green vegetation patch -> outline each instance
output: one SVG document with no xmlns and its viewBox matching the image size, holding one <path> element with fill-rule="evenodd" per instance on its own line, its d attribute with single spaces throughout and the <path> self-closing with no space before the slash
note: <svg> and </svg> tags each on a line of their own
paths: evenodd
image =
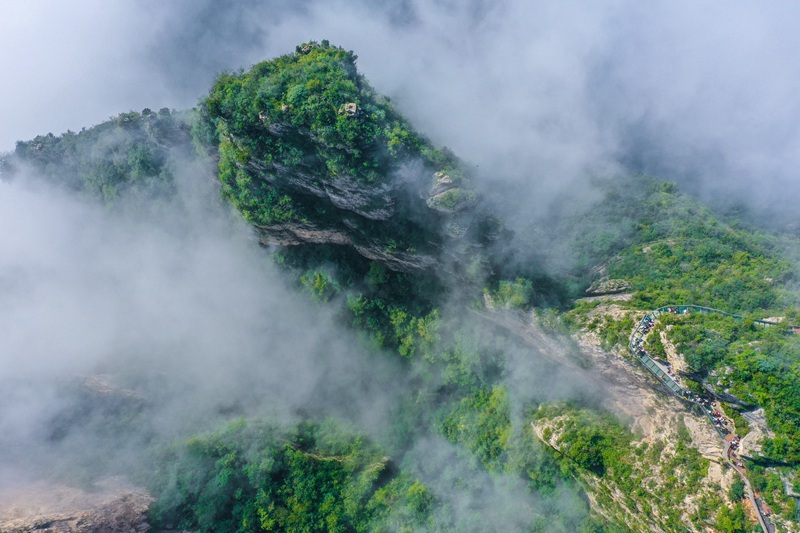
<svg viewBox="0 0 800 533">
<path fill-rule="evenodd" d="M 680 302 L 740 312 L 772 309 L 786 304 L 775 284 L 776 280 L 784 280 L 792 273 L 789 263 L 779 258 L 767 256 L 755 236 L 732 230 L 728 231 L 721 228 L 708 233 L 658 242 L 630 249 L 622 253 L 618 262 L 610 268 L 611 274 L 629 279 L 637 292 L 635 306 L 652 309 Z"/>
<path fill-rule="evenodd" d="M 667 315 L 666 320 L 673 324 L 667 335 L 694 370 L 708 376 L 708 384 L 720 392 L 733 395 L 748 404 L 764 407 L 769 428 L 775 433 L 774 438 L 767 439 L 762 453 L 769 459 L 796 464 L 800 463 L 800 336 L 788 333 L 785 326 L 764 326 L 747 319 L 740 320 L 720 315 L 691 314 L 687 316 Z M 744 427 L 744 420 L 740 420 L 736 425 Z"/>
<path fill-rule="evenodd" d="M 630 471 L 630 459 L 625 455 L 634 436 L 628 429 L 609 413 L 602 411 L 576 408 L 568 404 L 555 404 L 541 407 L 535 414 L 535 420 L 559 418 L 558 433 L 555 443 L 563 455 L 576 465 L 599 476 L 609 475 L 616 479 L 622 480 Z"/>
<path fill-rule="evenodd" d="M 293 53 L 254 65 L 249 71 L 220 75 L 201 106 L 201 119 L 194 128 L 195 138 L 209 150 L 219 151 L 219 173 L 223 194 L 252 222 L 265 225 L 320 216 L 305 202 L 301 205 L 279 190 L 292 187 L 292 176 L 308 182 L 307 186 L 319 188 L 321 183 L 342 177 L 373 185 L 385 182 L 390 175 L 413 158 L 423 161 L 431 169 L 458 168 L 457 160 L 449 152 L 435 149 L 427 140 L 417 134 L 386 98 L 375 92 L 356 68 L 357 55 L 323 41 L 303 44 Z M 447 205 L 466 202 L 470 193 L 463 192 L 448 200 Z"/>
<path fill-rule="evenodd" d="M 487 469 L 495 469 L 505 460 L 511 434 L 511 427 L 509 415 L 508 393 L 504 387 L 499 386 L 491 389 L 483 389 L 469 397 L 463 398 L 456 407 L 445 419 L 442 424 L 442 431 L 445 437 L 454 442 L 464 442 L 469 450 L 480 460 Z"/>
<path fill-rule="evenodd" d="M 194 437 L 162 458 L 154 491 L 157 499 L 151 510 L 152 523 L 160 528 L 223 532 L 297 531 L 320 532 L 415 530 L 426 522 L 434 498 L 423 484 L 396 468 L 380 449 L 360 434 L 348 432 L 331 420 L 321 423 L 303 422 L 292 428 L 283 429 L 263 421 L 247 421 L 240 419 L 216 433 Z"/>
<path fill-rule="evenodd" d="M 18 141 L 14 154 L 4 163 L 15 169 L 29 165 L 40 176 L 53 183 L 110 203 L 129 191 L 138 191 L 155 196 L 174 191 L 174 157 L 192 157 L 190 130 L 192 113 L 177 113 L 164 108 L 156 112 L 148 109 L 138 112 L 123 113 L 108 121 L 77 133 L 69 131 L 59 137 L 52 134 L 40 135 L 29 141 Z"/>
</svg>

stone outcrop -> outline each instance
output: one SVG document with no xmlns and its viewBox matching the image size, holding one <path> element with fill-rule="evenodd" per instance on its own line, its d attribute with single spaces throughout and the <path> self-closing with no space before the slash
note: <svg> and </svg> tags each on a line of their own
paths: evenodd
<svg viewBox="0 0 800 533">
<path fill-rule="evenodd" d="M 343 231 L 331 228 L 322 228 L 311 222 L 297 222 L 295 223 L 283 223 L 268 225 L 256 225 L 261 243 L 265 245 L 294 246 L 308 243 L 323 244 L 352 245 L 351 235 Z"/>
<path fill-rule="evenodd" d="M 459 212 L 474 206 L 477 200 L 476 194 L 471 190 L 459 186 L 463 180 L 457 180 L 445 173 L 440 171 L 433 174 L 433 183 L 429 189 L 426 204 L 429 208 L 439 212 L 448 214 Z"/>
<path fill-rule="evenodd" d="M 440 263 L 434 256 L 406 252 L 390 251 L 382 249 L 378 246 L 364 246 L 354 245 L 355 249 L 362 255 L 372 260 L 378 261 L 386 265 L 390 269 L 403 272 L 408 272 L 418 270 L 429 270 L 434 268 Z"/>
<path fill-rule="evenodd" d="M 345 115 L 349 117 L 356 116 L 359 112 L 358 105 L 354 102 L 345 103 L 339 111 L 339 114 Z"/>
<path fill-rule="evenodd" d="M 146 533 L 150 528 L 147 519 L 147 511 L 153 500 L 147 492 L 111 480 L 96 487 L 97 491 L 89 492 L 72 487 L 42 483 L 17 485 L 12 489 L 0 489 L 0 530 L 4 533 Z"/>
<path fill-rule="evenodd" d="M 290 167 L 251 160 L 244 167 L 245 171 L 304 205 L 316 202 L 316 212 L 324 213 L 323 216 L 267 225 L 256 224 L 260 239 L 264 245 L 295 246 L 307 244 L 329 244 L 349 246 L 368 259 L 378 261 L 392 270 L 406 272 L 440 268 L 444 261 L 438 256 L 440 249 L 447 248 L 452 252 L 457 246 L 447 246 L 446 241 L 460 241 L 466 237 L 473 218 L 471 210 L 477 202 L 477 195 L 465 186 L 465 179 L 457 180 L 442 172 L 433 173 L 432 186 L 424 188 L 422 197 L 412 192 L 422 169 L 404 169 L 402 177 L 380 183 L 366 183 L 348 175 L 320 178 L 313 165 L 303 163 Z M 419 228 L 430 236 L 423 242 L 410 244 L 404 231 L 408 228 Z M 414 250 L 419 244 L 424 250 Z M 454 259 L 449 256 L 446 263 Z"/>
<path fill-rule="evenodd" d="M 630 283 L 622 279 L 610 279 L 606 278 L 595 281 L 586 291 L 586 295 L 595 296 L 620 293 L 629 290 L 631 287 Z"/>
<path fill-rule="evenodd" d="M 395 188 L 388 184 L 372 185 L 363 183 L 350 176 L 338 176 L 332 179 L 321 180 L 314 175 L 313 171 L 301 167 L 291 168 L 275 165 L 266 166 L 252 160 L 248 165 L 259 177 L 272 184 L 292 191 L 296 193 L 307 194 L 328 200 L 336 208 L 351 212 L 371 220 L 387 220 L 395 214 L 395 199 L 393 195 Z"/>
<path fill-rule="evenodd" d="M 428 270 L 436 267 L 440 262 L 432 255 L 397 250 L 386 246 L 382 243 L 359 234 L 354 224 L 350 231 L 333 227 L 323 228 L 311 222 L 299 222 L 297 223 L 284 223 L 265 226 L 256 226 L 259 233 L 260 242 L 265 245 L 273 245 L 290 246 L 306 244 L 331 244 L 351 246 L 364 257 L 383 263 L 392 270 L 403 272 L 410 272 L 420 270 Z M 345 220 L 342 225 L 346 226 L 349 221 Z"/>
<path fill-rule="evenodd" d="M 766 420 L 765 412 L 763 408 L 759 408 L 752 411 L 742 413 L 743 418 L 748 422 L 750 431 L 742 437 L 740 444 L 739 455 L 746 457 L 759 457 L 762 453 L 762 443 L 764 439 L 774 437 L 774 433 L 768 427 Z"/>
<path fill-rule="evenodd" d="M 466 209 L 475 205 L 476 199 L 474 192 L 458 188 L 453 188 L 429 198 L 426 205 L 430 208 L 443 213 L 454 213 Z"/>
</svg>

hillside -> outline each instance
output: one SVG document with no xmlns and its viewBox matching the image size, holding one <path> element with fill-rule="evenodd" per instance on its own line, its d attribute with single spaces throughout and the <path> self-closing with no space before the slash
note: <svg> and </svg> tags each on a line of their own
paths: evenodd
<svg viewBox="0 0 800 533">
<path fill-rule="evenodd" d="M 642 348 L 687 391 L 709 399 L 727 422 L 723 429 L 742 438 L 740 453 L 757 496 L 765 501 L 779 530 L 795 529 L 796 503 L 791 487 L 798 473 L 798 462 L 793 447 L 800 424 L 795 396 L 800 380 L 798 337 L 789 326 L 797 322 L 796 262 L 791 258 L 798 245 L 795 237 L 770 235 L 724 222 L 694 200 L 666 187 L 654 189 L 651 197 L 640 207 L 643 221 L 632 234 L 632 243 L 598 265 L 593 272 L 598 279 L 618 280 L 628 293 L 610 306 L 607 296 L 581 299 L 563 316 L 575 331 L 598 338 L 604 347 L 632 359 L 627 347 L 630 336 L 644 314 L 664 306 L 689 304 L 721 310 L 706 313 L 687 308 L 686 312 L 663 313 L 646 331 Z M 737 531 L 756 520 L 751 505 L 747 521 L 737 505 L 738 521 L 727 515 L 718 518 L 721 531 Z M 715 459 L 725 465 L 720 456 Z"/>
<path fill-rule="evenodd" d="M 253 232 L 260 261 L 281 274 L 263 278 L 291 295 L 270 305 L 302 326 L 279 324 L 251 355 L 233 337 L 210 348 L 227 365 L 270 370 L 309 353 L 332 364 L 318 380 L 285 385 L 309 390 L 306 403 L 259 395 L 258 384 L 247 381 L 240 396 L 206 397 L 213 415 L 191 427 L 186 405 L 167 402 L 169 390 L 190 391 L 203 372 L 172 373 L 165 361 L 192 336 L 190 328 L 165 348 L 154 343 L 154 369 L 107 363 L 90 376 L 64 387 L 63 400 L 43 423 L 43 448 L 58 450 L 71 436 L 100 443 L 103 460 L 94 460 L 89 446 L 53 474 L 82 485 L 117 469 L 151 493 L 150 524 L 160 530 L 240 531 L 749 531 L 758 526 L 724 442 L 707 418 L 658 382 L 627 347 L 644 314 L 664 306 L 695 304 L 734 314 L 663 314 L 649 329 L 642 346 L 691 393 L 712 397 L 743 442 L 741 456 L 748 481 L 771 510 L 771 522 L 788 531 L 799 524 L 795 487 L 800 481 L 800 338 L 786 326 L 800 324 L 797 237 L 764 233 L 714 212 L 670 183 L 643 175 L 591 179 L 595 200 L 584 208 L 509 229 L 497 202 L 484 200 L 475 185 L 484 177 L 446 148 L 436 147 L 357 71 L 355 54 L 323 41 L 300 44 L 294 52 L 218 78 L 194 111 L 129 112 L 81 132 L 35 137 L 2 160 L 2 179 L 55 187 L 114 212 L 135 213 L 144 200 L 180 216 L 181 187 L 202 187 L 207 175 L 216 175 L 219 196 Z M 333 386 L 352 365 L 366 367 L 344 396 Z M 238 318 L 255 331 L 270 326 L 266 315 Z M 192 353 L 185 360 L 201 369 L 210 356 Z M 200 308 L 207 285 L 189 289 Z M 569 268 L 553 268 L 546 256 L 558 256 Z M 209 304 L 210 314 L 240 316 Z M 776 325 L 766 327 L 754 320 L 770 317 Z M 305 362 L 295 374 L 314 373 Z M 283 343 L 293 349 L 281 360 Z M 110 450 L 122 451 L 119 465 Z"/>
<path fill-rule="evenodd" d="M 174 112 L 165 107 L 157 112 L 147 109 L 137 112 L 122 113 L 107 122 L 76 133 L 71 131 L 59 136 L 51 134 L 41 135 L 29 141 L 20 141 L 11 155 L 5 158 L 0 166 L 3 178 L 12 180 L 17 173 L 30 172 L 52 184 L 111 203 L 121 196 L 135 192 L 153 197 L 174 193 L 176 160 L 191 157 L 190 114 Z"/>
<path fill-rule="evenodd" d="M 462 256 L 467 250 L 455 250 L 463 237 L 479 231 L 480 220 L 474 209 L 477 198 L 458 159 L 446 150 L 435 148 L 397 112 L 387 98 L 375 92 L 355 68 L 356 55 L 324 42 L 303 44 L 292 54 L 256 65 L 247 72 L 220 76 L 201 106 L 201 117 L 195 130 L 208 149 L 218 158 L 218 172 L 223 195 L 256 227 L 264 244 L 297 245 L 310 243 L 348 245 L 368 259 L 379 261 L 392 270 L 407 271 L 453 268 L 442 249 Z"/>
</svg>

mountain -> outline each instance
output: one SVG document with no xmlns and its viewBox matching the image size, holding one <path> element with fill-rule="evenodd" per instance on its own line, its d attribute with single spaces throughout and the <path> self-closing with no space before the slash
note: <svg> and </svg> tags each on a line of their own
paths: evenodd
<svg viewBox="0 0 800 533">
<path fill-rule="evenodd" d="M 478 198 L 460 161 L 447 150 L 438 149 L 412 129 L 407 120 L 357 72 L 354 54 L 325 42 L 301 44 L 294 53 L 255 65 L 247 72 L 220 76 L 202 105 L 197 128 L 208 151 L 217 158 L 222 193 L 258 231 L 264 245 L 332 244 L 350 246 L 363 256 L 400 272 L 440 268 L 451 262 L 446 256 L 463 257 L 475 254 L 468 237 L 481 233 L 483 239 L 495 236 L 480 229 L 485 217 L 475 209 Z"/>
<path fill-rule="evenodd" d="M 133 190 L 155 195 L 174 193 L 174 158 L 191 154 L 190 114 L 174 112 L 165 107 L 156 112 L 145 108 L 141 113 L 133 112 L 122 113 L 108 121 L 77 133 L 70 131 L 60 136 L 50 134 L 38 136 L 30 141 L 20 141 L 11 155 L 3 159 L 3 177 L 9 180 L 24 169 L 31 169 L 37 176 L 61 187 L 109 202 Z"/>
<path fill-rule="evenodd" d="M 152 492 L 151 521 L 157 528 L 211 531 L 748 531 L 757 525 L 758 506 L 769 522 L 790 531 L 798 525 L 796 486 L 800 481 L 800 339 L 791 326 L 800 324 L 799 241 L 791 235 L 764 232 L 718 214 L 668 181 L 640 175 L 593 178 L 591 203 L 510 227 L 499 202 L 479 192 L 482 176 L 446 148 L 436 147 L 358 73 L 355 54 L 324 41 L 300 44 L 294 52 L 218 78 L 194 111 L 127 112 L 93 128 L 21 142 L 0 164 L 4 180 L 41 182 L 106 206 L 111 213 L 149 202 L 174 208 L 170 201 L 214 174 L 221 199 L 246 221 L 264 251 L 258 258 L 282 273 L 268 282 L 285 284 L 310 310 L 312 324 L 297 332 L 282 325 L 245 365 L 272 368 L 278 339 L 308 351 L 335 362 L 332 338 L 345 339 L 350 353 L 364 351 L 367 369 L 339 412 L 327 386 L 342 379 L 336 365 L 310 387 L 324 399 L 285 407 L 291 414 L 276 414 L 280 399 L 260 403 L 257 389 L 233 398 L 212 398 L 214 427 L 198 424 L 169 434 L 161 408 L 168 389 L 191 390 L 191 378 L 153 369 L 137 374 L 121 364 L 112 377 L 93 377 L 66 385 L 56 413 L 46 421 L 48 447 L 80 434 L 111 449 L 136 447 L 138 466 L 124 473 Z M 111 459 L 92 465 L 84 458 L 68 467 L 92 479 L 111 467 Z M 233 342 L 212 347 L 233 366 L 242 356 Z M 335 333 L 312 342 L 329 313 Z M 381 382 L 386 392 L 369 388 L 369 381 Z"/>
</svg>

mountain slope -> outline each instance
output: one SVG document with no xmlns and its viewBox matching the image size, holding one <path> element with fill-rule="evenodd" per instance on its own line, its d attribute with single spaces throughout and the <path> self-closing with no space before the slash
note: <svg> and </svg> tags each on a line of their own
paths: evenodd
<svg viewBox="0 0 800 533">
<path fill-rule="evenodd" d="M 3 163 L 3 176 L 25 177 L 32 169 L 51 182 L 122 209 L 128 197 L 163 198 L 180 194 L 174 183 L 182 157 L 215 166 L 222 197 L 251 225 L 266 253 L 288 276 L 283 278 L 310 307 L 335 316 L 337 336 L 370 353 L 369 365 L 389 360 L 401 394 L 362 398 L 381 407 L 381 423 L 326 418 L 326 405 L 287 406 L 292 421 L 270 419 L 272 405 L 247 405 L 211 397 L 216 416 L 236 420 L 224 428 L 164 443 L 156 432 L 147 435 L 156 472 L 136 473 L 158 498 L 151 516 L 158 527 L 222 531 L 310 530 L 439 530 L 613 531 L 635 528 L 736 530 L 746 522 L 732 478 L 701 421 L 685 414 L 676 399 L 659 400 L 643 372 L 619 376 L 639 364 L 625 350 L 636 319 L 657 306 L 680 303 L 709 305 L 747 316 L 743 321 L 675 319 L 656 326 L 646 345 L 655 356 L 684 358 L 690 387 L 737 396 L 764 409 L 768 437 L 748 468 L 765 500 L 790 523 L 793 501 L 783 488 L 797 481 L 798 337 L 756 327 L 749 316 L 798 318 L 797 268 L 786 251 L 794 241 L 730 225 L 670 183 L 641 176 L 607 178 L 593 184 L 599 199 L 583 212 L 566 210 L 536 228 L 520 226 L 513 237 L 470 184 L 472 177 L 452 152 L 432 146 L 357 72 L 355 55 L 325 42 L 300 44 L 294 52 L 256 65 L 248 71 L 220 75 L 195 112 L 127 113 L 86 131 L 25 141 Z M 114 420 L 116 411 L 78 404 L 58 419 L 60 433 L 84 434 L 103 416 Z M 272 341 L 284 334 L 301 349 L 327 356 L 329 345 L 315 346 L 313 330 L 278 332 L 245 364 L 270 369 Z M 570 268 L 545 271 L 536 256 L 558 255 Z M 588 288 L 592 293 L 628 291 L 613 302 L 579 299 Z M 237 361 L 236 346 L 214 345 L 226 361 Z M 579 345 L 589 336 L 605 348 L 588 355 Z M 647 420 L 651 406 L 665 431 Z M 155 400 L 130 416 L 146 417 Z M 159 374 L 156 388 L 167 389 L 169 381 Z M 646 404 L 624 408 L 631 397 Z M 541 327 L 531 333 L 531 316 Z"/>
<path fill-rule="evenodd" d="M 473 207 L 477 199 L 457 159 L 446 150 L 437 149 L 412 129 L 409 123 L 394 109 L 389 100 L 374 91 L 356 69 L 356 55 L 324 42 L 299 45 L 295 53 L 257 64 L 247 72 L 221 75 L 201 107 L 201 120 L 194 129 L 210 151 L 217 154 L 223 195 L 257 228 L 264 244 L 297 245 L 305 243 L 349 245 L 369 259 L 378 260 L 392 270 L 409 271 L 430 269 L 448 262 L 441 254 L 447 240 L 458 239 L 477 230 Z"/>
</svg>

